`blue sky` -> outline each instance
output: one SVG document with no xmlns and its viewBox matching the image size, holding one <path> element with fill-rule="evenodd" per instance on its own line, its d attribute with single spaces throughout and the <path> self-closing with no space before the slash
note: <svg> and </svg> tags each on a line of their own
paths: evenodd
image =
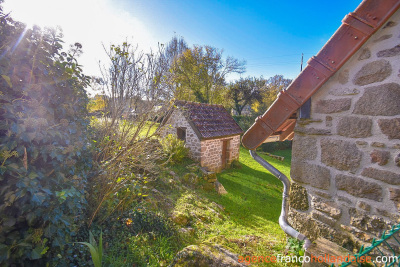
<svg viewBox="0 0 400 267">
<path fill-rule="evenodd" d="M 313 55 L 317 53 L 340 25 L 345 15 L 353 11 L 360 4 L 360 0 L 312 1 L 221 1 L 203 0 L 199 1 L 147 0 L 71 0 L 67 2 L 60 0 L 5 0 L 5 9 L 13 12 L 13 17 L 26 22 L 50 26 L 58 24 L 64 29 L 65 40 L 71 43 L 77 41 L 83 43 L 84 53 L 80 61 L 88 74 L 98 74 L 98 61 L 106 61 L 101 43 L 107 45 L 113 42 L 121 42 L 126 38 L 132 42 L 138 42 L 141 49 L 157 46 L 157 42 L 167 43 L 173 35 L 183 36 L 189 44 L 210 45 L 224 50 L 224 54 L 247 61 L 247 71 L 243 76 L 263 76 L 267 78 L 277 74 L 282 74 L 288 78 L 294 78 L 299 74 L 300 68 L 301 53 L 304 53 L 304 64 Z M 229 78 L 236 79 L 237 75 Z"/>
</svg>

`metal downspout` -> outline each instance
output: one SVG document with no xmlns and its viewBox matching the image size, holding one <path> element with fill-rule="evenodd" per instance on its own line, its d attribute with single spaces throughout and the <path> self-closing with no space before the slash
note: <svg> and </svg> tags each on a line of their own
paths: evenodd
<svg viewBox="0 0 400 267">
<path fill-rule="evenodd" d="M 284 187 L 282 196 L 283 196 L 281 213 L 279 219 L 279 224 L 283 231 L 287 234 L 301 241 L 305 241 L 303 246 L 306 252 L 310 245 L 311 245 L 311 241 L 303 234 L 297 231 L 288 224 L 287 220 L 287 216 L 288 206 L 287 199 L 289 195 L 290 186 L 290 182 L 288 178 L 282 173 L 269 163 L 262 158 L 253 150 L 249 150 L 250 154 L 256 161 L 270 172 L 282 182 Z"/>
</svg>

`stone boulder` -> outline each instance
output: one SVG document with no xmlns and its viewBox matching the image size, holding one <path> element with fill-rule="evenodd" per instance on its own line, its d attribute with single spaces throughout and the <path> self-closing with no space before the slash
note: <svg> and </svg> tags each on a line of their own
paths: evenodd
<svg viewBox="0 0 400 267">
<path fill-rule="evenodd" d="M 175 257 L 173 261 L 169 266 L 172 267 L 231 267 L 242 267 L 247 266 L 238 262 L 238 256 L 226 249 L 219 245 L 215 244 L 202 244 L 198 245 L 192 245 L 185 248 L 179 252 Z"/>
</svg>

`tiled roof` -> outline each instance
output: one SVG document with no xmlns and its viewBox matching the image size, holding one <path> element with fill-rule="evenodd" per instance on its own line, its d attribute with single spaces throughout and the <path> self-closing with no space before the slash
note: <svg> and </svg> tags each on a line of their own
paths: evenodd
<svg viewBox="0 0 400 267">
<path fill-rule="evenodd" d="M 217 138 L 234 135 L 242 134 L 243 132 L 239 125 L 235 121 L 226 110 L 222 105 L 218 105 L 198 103 L 178 100 L 173 104 L 181 110 L 198 135 L 200 139 L 210 139 Z"/>
<path fill-rule="evenodd" d="M 246 148 L 253 150 L 267 140 L 277 140 L 281 141 L 293 138 L 293 130 L 296 122 L 295 115 L 297 110 L 341 67 L 355 54 L 358 50 L 388 19 L 400 6 L 400 0 L 364 0 L 355 11 L 349 14 L 343 19 L 343 23 L 316 56 L 312 57 L 308 62 L 307 66 L 293 82 L 288 87 L 288 88 L 280 93 L 275 101 L 263 115 L 256 119 L 255 123 L 251 126 L 243 136 L 242 143 Z"/>
</svg>

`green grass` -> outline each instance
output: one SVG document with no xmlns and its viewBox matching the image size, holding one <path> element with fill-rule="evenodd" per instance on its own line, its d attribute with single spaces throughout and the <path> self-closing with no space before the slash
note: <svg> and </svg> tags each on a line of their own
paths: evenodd
<svg viewBox="0 0 400 267">
<path fill-rule="evenodd" d="M 225 211 L 229 215 L 229 219 L 219 224 L 214 224 L 210 226 L 215 234 L 223 235 L 229 239 L 242 238 L 245 236 L 252 235 L 262 238 L 259 246 L 249 250 L 250 256 L 260 256 L 277 254 L 282 254 L 286 243 L 286 236 L 279 226 L 278 221 L 281 210 L 282 196 L 283 187 L 280 181 L 255 161 L 252 158 L 247 150 L 240 148 L 240 162 L 243 168 L 226 170 L 217 175 L 218 179 L 223 185 L 228 192 L 228 194 L 220 196 L 213 192 L 205 194 L 207 198 L 225 207 Z M 282 172 L 289 177 L 290 173 L 291 150 L 275 151 L 274 155 L 284 156 L 285 160 L 283 162 L 261 154 L 260 155 Z"/>
<path fill-rule="evenodd" d="M 147 210 L 161 214 L 166 218 L 171 218 L 171 214 L 177 213 L 186 215 L 189 222 L 185 225 L 176 225 L 176 235 L 170 236 L 154 236 L 149 233 L 133 236 L 121 232 L 116 241 L 124 239 L 126 245 L 113 246 L 106 250 L 107 260 L 115 266 L 127 266 L 133 263 L 139 266 L 165 266 L 169 264 L 176 253 L 184 247 L 190 245 L 204 243 L 217 243 L 226 247 L 240 256 L 271 256 L 279 254 L 285 255 L 286 236 L 279 226 L 278 221 L 281 209 L 283 187 L 281 182 L 255 161 L 244 148 L 240 148 L 240 162 L 242 167 L 229 169 L 217 174 L 218 179 L 229 193 L 225 195 L 219 195 L 214 191 L 204 191 L 203 187 L 206 183 L 202 178 L 200 172 L 192 160 L 186 159 L 179 164 L 172 165 L 155 179 L 147 184 L 147 192 L 150 196 L 141 205 Z M 284 161 L 280 161 L 260 153 L 261 156 L 289 177 L 290 172 L 291 150 L 275 151 L 273 154 L 286 157 Z M 279 263 L 273 264 L 269 263 L 257 264 L 251 266 L 294 266 L 294 264 Z M 189 227 L 193 229 L 194 233 L 190 235 L 184 235 L 178 234 L 180 227 L 185 229 Z M 185 181 L 184 176 L 189 173 L 197 175 L 197 182 Z M 153 189 L 157 189 L 157 193 L 153 193 Z"/>
</svg>

